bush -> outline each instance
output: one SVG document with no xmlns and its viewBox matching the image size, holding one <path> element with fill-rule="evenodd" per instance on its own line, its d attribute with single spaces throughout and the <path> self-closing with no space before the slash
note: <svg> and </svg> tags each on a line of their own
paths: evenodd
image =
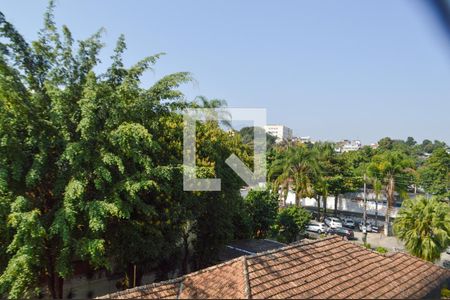
<svg viewBox="0 0 450 300">
<path fill-rule="evenodd" d="M 442 299 L 450 299 L 450 290 L 446 288 L 443 288 L 441 291 L 441 295 Z"/>
<path fill-rule="evenodd" d="M 384 254 L 388 252 L 388 250 L 386 248 L 382 247 L 378 247 L 374 250 L 377 252 L 381 254 Z"/>
<path fill-rule="evenodd" d="M 363 246 L 368 249 L 371 249 L 371 244 L 369 243 L 364 243 Z"/>
<path fill-rule="evenodd" d="M 251 190 L 245 199 L 245 204 L 246 210 L 249 215 L 252 229 L 253 237 L 256 238 L 266 238 L 272 225 L 273 225 L 276 219 L 278 207 L 278 200 L 276 195 L 267 190 Z"/>
<path fill-rule="evenodd" d="M 276 222 L 273 228 L 277 235 L 277 239 L 282 242 L 286 243 L 290 243 L 296 240 L 299 233 L 303 232 L 311 218 L 311 214 L 303 208 L 295 206 L 289 206 L 291 207 L 284 208 L 280 210 L 277 216 Z"/>
</svg>

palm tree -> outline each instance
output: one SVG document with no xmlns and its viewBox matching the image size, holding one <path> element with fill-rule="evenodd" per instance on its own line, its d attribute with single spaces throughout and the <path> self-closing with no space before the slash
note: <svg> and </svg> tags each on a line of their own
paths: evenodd
<svg viewBox="0 0 450 300">
<path fill-rule="evenodd" d="M 405 246 L 409 253 L 418 257 L 432 262 L 439 258 L 441 253 L 450 243 L 450 206 L 446 203 L 440 201 L 436 198 L 427 199 L 422 196 L 416 197 L 418 198 L 405 200 L 394 223 L 394 233 L 401 240 L 405 242 Z"/>
<path fill-rule="evenodd" d="M 287 198 L 287 192 L 290 186 L 293 187 L 295 194 L 295 202 L 297 206 L 300 206 L 300 201 L 303 197 L 312 196 L 313 182 L 313 178 L 317 177 L 319 172 L 319 167 L 317 159 L 317 151 L 309 149 L 304 145 L 299 144 L 291 146 L 279 154 L 279 155 L 272 164 L 269 173 L 269 178 L 273 179 L 274 190 L 278 190 L 281 185 L 282 191 Z M 283 200 L 283 205 L 285 205 L 286 197 Z"/>
<path fill-rule="evenodd" d="M 401 152 L 395 151 L 390 151 L 388 152 L 384 152 L 373 157 L 367 168 L 370 177 L 379 179 L 382 183 L 385 189 L 387 197 L 387 207 L 385 215 L 385 234 L 390 235 L 390 214 L 395 200 L 394 195 L 396 191 L 400 193 L 405 191 L 408 184 L 407 183 L 404 176 L 412 165 L 411 160 L 406 155 Z"/>
<path fill-rule="evenodd" d="M 339 165 L 338 158 L 336 154 L 334 146 L 330 143 L 316 143 L 313 148 L 317 151 L 317 157 L 319 168 L 319 174 L 314 179 L 314 187 L 316 195 L 317 200 L 317 204 L 318 218 L 320 219 L 321 210 L 320 207 L 320 200 L 323 199 L 323 210 L 324 216 L 326 215 L 327 205 L 327 198 L 330 193 L 335 191 L 333 186 L 336 182 L 336 178 L 341 172 Z"/>
<path fill-rule="evenodd" d="M 378 205 L 379 197 L 382 191 L 382 186 L 381 181 L 376 178 L 372 178 L 372 183 L 375 195 L 375 203 L 376 207 L 375 212 L 375 226 L 378 226 Z"/>
<path fill-rule="evenodd" d="M 220 114 L 220 117 L 224 118 L 219 122 L 223 125 L 228 128 L 232 128 L 231 119 L 231 115 L 226 109 L 228 105 L 226 101 L 227 100 L 217 99 L 208 99 L 207 97 L 203 96 L 197 96 L 194 100 L 194 102 L 192 106 L 195 108 L 202 108 L 218 110 Z"/>
</svg>

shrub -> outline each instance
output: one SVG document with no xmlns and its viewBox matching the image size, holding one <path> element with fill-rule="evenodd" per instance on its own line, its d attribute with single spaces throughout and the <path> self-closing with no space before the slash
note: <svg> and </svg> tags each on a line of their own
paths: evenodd
<svg viewBox="0 0 450 300">
<path fill-rule="evenodd" d="M 388 250 L 386 248 L 382 247 L 378 247 L 374 250 L 377 252 L 381 254 L 384 254 L 388 252 Z"/>
<path fill-rule="evenodd" d="M 277 215 L 278 205 L 278 200 L 276 195 L 267 190 L 251 190 L 245 199 L 245 206 L 246 210 L 250 217 L 250 222 L 252 229 L 254 238 L 266 238 L 269 232 L 270 228 L 274 223 L 276 219 Z"/>
<path fill-rule="evenodd" d="M 280 210 L 277 216 L 276 222 L 274 227 L 273 227 L 277 234 L 279 241 L 286 243 L 290 243 L 296 240 L 298 235 L 303 231 L 304 231 L 307 225 L 311 218 L 311 214 L 303 208 L 295 206 L 289 206 L 291 207 L 284 208 Z"/>
<path fill-rule="evenodd" d="M 441 295 L 442 299 L 450 299 L 450 290 L 446 288 L 443 288 L 441 291 Z"/>
</svg>

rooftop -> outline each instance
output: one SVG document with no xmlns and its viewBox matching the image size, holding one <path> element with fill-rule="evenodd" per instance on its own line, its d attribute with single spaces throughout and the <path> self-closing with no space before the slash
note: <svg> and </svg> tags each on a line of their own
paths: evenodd
<svg viewBox="0 0 450 300">
<path fill-rule="evenodd" d="M 319 240 L 298 242 L 285 247 L 242 257 L 168 281 L 143 286 L 103 296 L 102 298 L 263 298 L 332 298 L 336 299 L 351 298 L 423 298 L 428 296 L 446 282 L 450 281 L 450 271 L 404 253 L 396 253 L 383 255 L 342 239 L 336 235 Z"/>
<path fill-rule="evenodd" d="M 234 241 L 225 246 L 219 254 L 219 261 L 222 262 L 245 255 L 250 255 L 270 250 L 281 248 L 287 245 L 282 243 L 268 239 L 246 239 L 244 240 L 240 240 Z"/>
</svg>

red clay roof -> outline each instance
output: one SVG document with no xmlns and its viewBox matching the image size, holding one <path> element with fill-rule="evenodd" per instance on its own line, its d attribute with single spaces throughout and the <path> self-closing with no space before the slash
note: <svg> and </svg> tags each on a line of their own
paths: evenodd
<svg viewBox="0 0 450 300">
<path fill-rule="evenodd" d="M 423 298 L 446 281 L 450 280 L 450 272 L 433 264 L 403 253 L 384 255 L 366 249 L 353 243 L 343 240 L 339 237 L 334 236 L 319 240 L 302 242 L 274 250 L 249 256 L 245 256 L 169 281 L 147 285 L 116 293 L 103 296 L 102 298 L 253 298 L 331 298 L 335 299 L 366 298 Z"/>
</svg>

